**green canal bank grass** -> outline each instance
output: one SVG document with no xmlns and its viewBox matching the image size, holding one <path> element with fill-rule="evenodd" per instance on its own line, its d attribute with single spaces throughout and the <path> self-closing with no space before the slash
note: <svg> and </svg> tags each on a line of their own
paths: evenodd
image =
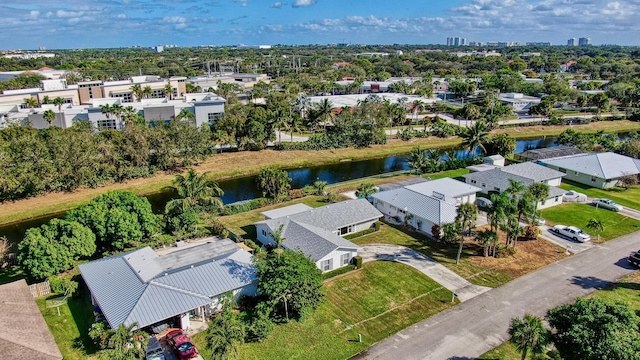
<svg viewBox="0 0 640 360">
<path fill-rule="evenodd" d="M 621 205 L 640 210 L 640 186 L 635 186 L 627 190 L 621 188 L 601 189 L 589 187 L 589 186 L 565 180 L 564 179 L 560 187 L 566 190 L 571 190 L 579 192 L 593 198 L 608 198 Z"/>
<path fill-rule="evenodd" d="M 392 140 L 387 145 L 377 145 L 362 149 L 339 149 L 316 151 L 281 151 L 265 150 L 257 152 L 243 152 L 216 154 L 194 168 L 198 172 L 209 172 L 211 177 L 218 180 L 255 174 L 262 168 L 269 166 L 281 168 L 292 168 L 328 164 L 346 160 L 360 160 L 384 157 L 390 155 L 409 153 L 416 145 L 426 149 L 455 147 L 461 145 L 461 140 L 456 137 L 441 139 L 431 137 L 424 139 L 414 139 L 410 141 Z M 110 190 L 121 190 L 132 191 L 140 195 L 148 194 L 160 191 L 171 184 L 175 173 L 158 172 L 154 177 L 130 180 L 124 183 L 109 184 L 93 189 L 81 189 L 66 193 L 53 193 L 27 199 L 3 203 L 0 207 L 0 225 L 34 218 L 75 208 L 90 201 L 94 197 Z M 519 139 L 543 136 L 554 136 L 569 128 L 568 126 L 531 126 L 496 130 L 492 133 L 507 133 Z M 604 131 L 609 132 L 618 132 L 640 130 L 640 123 L 625 121 L 604 121 L 570 127 L 577 131 L 588 132 Z"/>
<path fill-rule="evenodd" d="M 612 211 L 595 207 L 589 204 L 567 203 L 541 210 L 541 217 L 547 220 L 547 225 L 552 226 L 557 224 L 561 224 L 569 226 L 577 226 L 592 236 L 592 242 L 605 242 L 640 230 L 640 221 L 633 219 Z M 590 219 L 596 219 L 601 221 L 604 226 L 604 230 L 600 235 L 600 241 L 597 240 L 597 233 L 586 227 Z"/>
<path fill-rule="evenodd" d="M 287 324 L 279 324 L 264 342 L 244 344 L 239 348 L 239 359 L 254 359 L 345 359 L 357 354 L 377 342 L 405 328 L 455 305 L 451 302 L 451 293 L 429 278 L 411 267 L 394 262 L 376 261 L 365 264 L 361 270 L 357 270 L 325 283 L 326 301 L 305 321 L 301 323 L 293 321 Z M 206 349 L 205 337 L 202 333 L 194 336 L 193 340 L 205 359 L 210 358 L 211 352 Z M 358 334 L 362 334 L 362 343 L 358 343 Z"/>
<path fill-rule="evenodd" d="M 588 298 L 599 298 L 607 301 L 616 302 L 621 302 L 626 304 L 636 313 L 640 312 L 640 296 L 638 296 L 640 289 L 640 272 L 635 272 L 609 287 L 595 292 Z M 494 360 L 520 360 L 522 355 L 517 350 L 514 345 L 509 342 L 506 342 L 483 355 L 479 359 Z M 526 358 L 531 358 L 531 355 Z"/>
</svg>

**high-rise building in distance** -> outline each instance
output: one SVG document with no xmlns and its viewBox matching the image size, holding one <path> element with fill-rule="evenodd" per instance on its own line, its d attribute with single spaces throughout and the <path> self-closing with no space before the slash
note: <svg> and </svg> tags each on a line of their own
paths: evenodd
<svg viewBox="0 0 640 360">
<path fill-rule="evenodd" d="M 576 46 L 577 44 L 577 39 L 575 38 L 570 38 L 567 42 L 567 46 Z"/>
<path fill-rule="evenodd" d="M 583 38 L 579 38 L 578 45 L 581 46 L 587 46 L 591 45 L 591 39 L 587 37 L 581 37 Z"/>
<path fill-rule="evenodd" d="M 447 46 L 467 46 L 467 40 L 466 38 L 456 37 L 448 37 L 447 40 Z"/>
</svg>

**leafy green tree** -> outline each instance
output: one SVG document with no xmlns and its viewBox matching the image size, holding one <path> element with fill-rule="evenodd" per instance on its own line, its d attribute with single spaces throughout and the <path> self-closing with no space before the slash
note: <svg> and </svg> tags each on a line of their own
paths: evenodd
<svg viewBox="0 0 640 360">
<path fill-rule="evenodd" d="M 424 150 L 419 147 L 415 147 L 411 151 L 408 164 L 418 175 L 422 174 L 426 171 L 428 164 L 429 160 Z"/>
<path fill-rule="evenodd" d="M 534 210 L 532 214 L 532 224 L 535 224 L 535 218 L 537 214 L 538 203 L 543 202 L 549 197 L 550 189 L 549 185 L 542 183 L 534 183 L 529 186 L 528 191 L 534 201 L 535 201 Z"/>
<path fill-rule="evenodd" d="M 107 349 L 100 352 L 100 359 L 117 360 L 133 360 L 140 359 L 143 355 L 144 357 L 146 341 L 148 338 L 148 334 L 137 329 L 137 322 L 127 326 L 120 324 L 118 328 L 107 331 Z"/>
<path fill-rule="evenodd" d="M 131 88 L 132 93 L 135 97 L 136 101 L 140 102 L 142 99 L 144 95 L 140 84 L 133 84 Z"/>
<path fill-rule="evenodd" d="M 28 277 L 34 280 L 41 280 L 53 275 L 61 273 L 73 267 L 78 259 L 93 255 L 96 250 L 96 238 L 90 229 L 76 222 L 57 219 L 53 219 L 47 224 L 27 230 L 25 236 L 18 246 L 18 260 Z"/>
<path fill-rule="evenodd" d="M 605 228 L 603 222 L 600 220 L 595 218 L 591 218 L 586 225 L 587 228 L 592 230 L 597 233 L 598 239 L 599 240 L 600 238 L 600 233 L 604 231 Z"/>
<path fill-rule="evenodd" d="M 245 327 L 233 309 L 232 303 L 228 301 L 223 301 L 223 305 L 222 312 L 215 316 L 206 331 L 206 339 L 207 347 L 213 352 L 212 360 L 232 360 L 238 358 L 238 347 L 244 343 L 245 335 Z"/>
<path fill-rule="evenodd" d="M 368 198 L 377 192 L 377 190 L 373 183 L 361 183 L 358 187 L 355 194 L 357 198 L 363 198 L 367 199 Z"/>
<path fill-rule="evenodd" d="M 183 108 L 178 114 L 176 117 L 177 120 L 180 120 L 185 121 L 191 125 L 195 125 L 195 114 L 194 114 L 187 108 Z"/>
<path fill-rule="evenodd" d="M 315 195 L 324 195 L 325 192 L 327 188 L 328 184 L 326 181 L 317 180 L 311 185 L 313 186 Z"/>
<path fill-rule="evenodd" d="M 152 238 L 159 231 L 159 219 L 153 212 L 150 204 L 147 198 L 138 196 L 131 192 L 115 191 L 110 191 L 93 199 L 89 203 L 68 212 L 65 218 L 69 221 L 75 221 L 89 228 L 95 235 L 98 247 L 102 252 L 107 251 L 121 250 L 136 243 Z"/>
<path fill-rule="evenodd" d="M 501 155 L 505 157 L 510 156 L 515 151 L 516 147 L 516 142 L 515 138 L 507 134 L 498 134 L 488 138 L 487 142 L 485 146 L 488 155 L 492 155 L 497 154 Z"/>
<path fill-rule="evenodd" d="M 525 360 L 528 352 L 530 349 L 534 354 L 538 354 L 542 353 L 547 342 L 547 331 L 544 327 L 542 319 L 530 314 L 525 314 L 523 318 L 512 318 L 508 334 L 511 336 L 511 341 L 522 354 L 521 360 Z"/>
<path fill-rule="evenodd" d="M 320 305 L 324 298 L 322 287 L 323 282 L 321 272 L 312 260 L 300 251 L 287 250 L 279 254 L 274 251 L 268 253 L 263 257 L 254 257 L 258 282 L 258 291 L 274 309 L 277 315 L 285 315 L 287 319 L 291 316 L 301 319 Z"/>
<path fill-rule="evenodd" d="M 224 193 L 217 183 L 209 179 L 207 173 L 197 174 L 193 168 L 190 168 L 185 175 L 177 175 L 174 180 L 175 190 L 178 196 L 177 198 L 170 201 L 166 204 L 166 210 L 169 212 L 179 208 L 181 213 L 193 208 L 200 207 L 209 210 L 218 210 L 223 208 L 223 203 L 220 197 L 224 195 Z"/>
<path fill-rule="evenodd" d="M 288 192 L 291 187 L 291 179 L 286 171 L 273 168 L 263 168 L 259 174 L 257 180 L 258 187 L 262 192 L 263 196 L 278 201 L 284 200 L 288 198 Z"/>
<path fill-rule="evenodd" d="M 476 236 L 476 240 L 482 244 L 484 257 L 488 257 L 492 249 L 496 244 L 498 240 L 498 236 L 496 232 L 489 230 L 484 230 L 479 232 L 478 232 Z"/>
<path fill-rule="evenodd" d="M 457 208 L 456 222 L 459 226 L 461 230 L 461 239 L 459 243 L 459 247 L 458 252 L 456 258 L 456 264 L 458 264 L 461 256 L 464 241 L 464 237 L 465 233 L 469 234 L 474 226 L 474 224 L 477 219 L 478 213 L 478 209 L 476 205 L 471 203 L 463 203 Z"/>
<path fill-rule="evenodd" d="M 549 311 L 547 315 L 548 320 L 553 329 L 551 338 L 562 359 L 569 360 L 640 359 L 640 318 L 624 303 L 611 303 L 597 298 L 587 299 L 580 298 L 575 303 L 561 306 Z"/>
</svg>

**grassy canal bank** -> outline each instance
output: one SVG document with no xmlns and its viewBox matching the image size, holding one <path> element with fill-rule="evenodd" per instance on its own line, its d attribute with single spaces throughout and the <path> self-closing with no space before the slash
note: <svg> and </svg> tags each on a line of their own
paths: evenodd
<svg viewBox="0 0 640 360">
<path fill-rule="evenodd" d="M 446 139 L 432 138 L 414 139 L 410 141 L 391 140 L 387 145 L 377 145 L 362 149 L 351 148 L 315 151 L 283 151 L 265 150 L 257 152 L 243 152 L 218 154 L 211 157 L 204 162 L 194 167 L 197 172 L 208 172 L 215 180 L 251 175 L 268 166 L 283 168 L 290 168 L 323 165 L 348 160 L 354 161 L 377 158 L 410 152 L 416 145 L 427 149 L 455 147 L 461 145 L 461 139 L 456 137 Z M 16 201 L 3 203 L 0 207 L 0 225 L 43 216 L 71 209 L 86 203 L 94 197 L 110 190 L 132 191 L 140 195 L 157 192 L 170 185 L 176 173 L 159 172 L 153 177 L 137 179 L 121 183 L 113 183 L 91 189 L 81 189 L 66 193 L 53 193 Z M 497 130 L 492 133 L 507 133 L 518 139 L 546 136 L 556 136 L 570 126 L 532 126 Z M 571 126 L 574 130 L 584 132 L 619 132 L 640 130 L 640 123 L 625 121 L 605 121 L 588 124 Z"/>
</svg>

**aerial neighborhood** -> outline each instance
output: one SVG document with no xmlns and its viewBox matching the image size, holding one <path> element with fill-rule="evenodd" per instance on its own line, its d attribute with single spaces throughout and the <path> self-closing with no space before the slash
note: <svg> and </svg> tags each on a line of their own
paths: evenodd
<svg viewBox="0 0 640 360">
<path fill-rule="evenodd" d="M 0 341 L 4 358 L 24 360 L 363 359 L 640 359 L 640 52 L 631 30 L 640 10 L 629 4 L 472 0 L 453 5 L 410 0 L 402 6 L 303 0 L 271 3 L 196 0 L 188 2 L 109 2 L 78 8 L 57 1 L 5 5 L 4 23 L 24 30 L 4 29 L 0 59 Z M 80 18 L 97 32 L 78 32 Z M 507 23 L 518 13 L 518 25 Z M 584 19 L 599 19 L 597 27 Z"/>
</svg>

